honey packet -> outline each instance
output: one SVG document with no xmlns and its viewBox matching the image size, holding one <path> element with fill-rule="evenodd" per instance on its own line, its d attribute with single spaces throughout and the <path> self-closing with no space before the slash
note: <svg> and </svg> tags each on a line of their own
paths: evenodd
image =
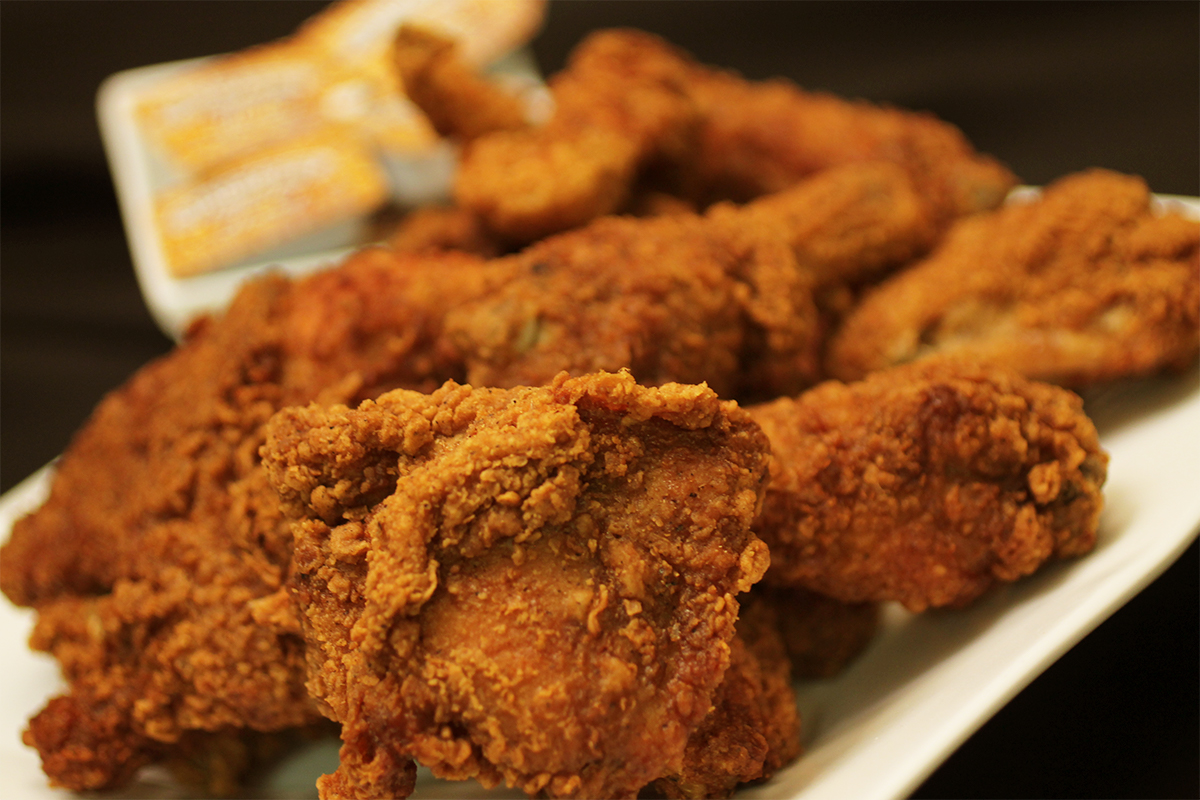
<svg viewBox="0 0 1200 800">
<path fill-rule="evenodd" d="M 227 164 L 190 183 L 167 190 L 156 200 L 156 218 L 168 271 L 178 279 L 222 267 L 287 241 L 299 231 L 310 232 L 347 218 L 370 213 L 386 200 L 389 190 L 383 169 L 362 141 L 334 129 L 269 148 Z"/>
<path fill-rule="evenodd" d="M 392 61 L 392 44 L 399 25 L 412 21 L 457 39 L 464 57 L 482 66 L 526 43 L 543 21 L 545 0 L 342 0 L 326 7 L 287 38 L 184 68 L 141 90 L 134 111 L 139 130 L 183 181 L 182 185 L 156 187 L 155 216 L 169 275 L 179 278 L 221 268 L 333 222 L 375 210 L 389 197 L 405 203 L 448 191 L 454 160 L 453 147 L 441 139 L 424 114 L 406 96 Z"/>
<path fill-rule="evenodd" d="M 199 67 L 184 70 L 148 88 L 138 104 L 136 115 L 141 128 L 172 162 L 189 172 L 199 172 L 283 142 L 316 133 L 328 124 L 321 112 L 321 100 L 330 85 L 329 69 L 316 52 L 302 44 L 285 40 L 216 59 Z"/>
</svg>

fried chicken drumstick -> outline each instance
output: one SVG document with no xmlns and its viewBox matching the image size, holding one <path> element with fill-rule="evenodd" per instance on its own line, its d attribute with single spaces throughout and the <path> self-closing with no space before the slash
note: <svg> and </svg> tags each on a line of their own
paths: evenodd
<svg viewBox="0 0 1200 800">
<path fill-rule="evenodd" d="M 286 410 L 271 420 L 264 455 L 267 473 L 287 504 L 306 517 L 296 527 L 293 592 L 303 612 L 311 692 L 344 729 L 340 768 L 319 784 L 324 797 L 404 797 L 412 789 L 414 757 L 442 777 L 506 783 L 549 796 L 633 797 L 646 783 L 681 772 L 688 738 L 705 717 L 728 665 L 740 594 L 757 581 L 769 562 L 765 546 L 749 531 L 766 478 L 767 441 L 744 412 L 702 387 L 640 388 L 627 373 L 557 379 L 545 388 L 475 389 L 451 383 L 430 395 L 399 390 L 352 409 L 340 406 Z"/>
<path fill-rule="evenodd" d="M 908 177 L 893 164 L 854 164 L 824 172 L 783 192 L 741 207 L 718 206 L 704 216 L 682 213 L 647 219 L 609 217 L 538 243 L 499 262 L 518 276 L 494 293 L 454 308 L 446 319 L 446 336 L 462 352 L 471 384 L 493 386 L 537 385 L 563 370 L 577 374 L 628 367 L 643 383 L 706 381 L 724 397 L 770 397 L 798 392 L 816 380 L 825 324 L 814 303 L 819 293 L 902 264 L 931 246 L 935 231 Z"/>
<path fill-rule="evenodd" d="M 876 373 L 859 383 L 826 382 L 795 399 L 784 398 L 748 409 L 772 441 L 771 483 L 755 530 L 771 546 L 772 562 L 767 584 L 804 587 L 847 603 L 897 600 L 914 612 L 937 606 L 963 606 L 995 584 L 1029 575 L 1050 559 L 1084 554 L 1094 546 L 1108 461 L 1078 397 L 1063 389 L 965 363 L 935 360 Z"/>
</svg>

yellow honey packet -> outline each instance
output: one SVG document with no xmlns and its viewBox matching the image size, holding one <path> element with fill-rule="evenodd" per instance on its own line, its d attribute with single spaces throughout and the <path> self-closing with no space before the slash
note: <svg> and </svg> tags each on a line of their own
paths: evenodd
<svg viewBox="0 0 1200 800">
<path fill-rule="evenodd" d="M 164 192 L 156 202 L 156 218 L 168 269 L 174 277 L 187 277 L 223 267 L 295 237 L 345 219 L 369 213 L 387 200 L 388 186 L 383 169 L 360 142 L 335 130 L 272 148 L 224 166 L 200 180 Z"/>
<path fill-rule="evenodd" d="M 136 111 L 143 132 L 169 156 L 171 160 L 191 172 L 198 172 L 285 141 L 313 134 L 329 124 L 321 112 L 322 97 L 332 82 L 329 67 L 321 57 L 302 44 L 284 40 L 220 58 L 168 78 L 147 88 Z"/>
</svg>

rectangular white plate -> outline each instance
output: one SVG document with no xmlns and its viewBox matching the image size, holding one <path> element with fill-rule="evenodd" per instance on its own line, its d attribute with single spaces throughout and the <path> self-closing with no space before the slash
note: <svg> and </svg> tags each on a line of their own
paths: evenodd
<svg viewBox="0 0 1200 800">
<path fill-rule="evenodd" d="M 742 791 L 739 797 L 805 800 L 884 800 L 905 797 L 962 742 L 1038 674 L 1160 574 L 1189 546 L 1200 524 L 1200 369 L 1183 375 L 1117 384 L 1086 396 L 1086 410 L 1095 421 L 1111 460 L 1097 548 L 1086 557 L 1053 565 L 1030 578 L 996 590 L 966 611 L 940 611 L 914 616 L 889 608 L 882 632 L 863 655 L 837 679 L 797 685 L 806 754 L 767 784 Z M 53 659 L 25 648 L 33 614 L 1 600 L 0 609 L 0 672 L 5 684 L 0 707 L 0 773 L 5 779 L 5 796 L 33 800 L 71 795 L 47 786 L 35 752 L 19 744 L 26 718 L 62 687 Z M 318 747 L 286 763 L 270 778 L 270 797 L 316 797 L 311 781 L 337 764 L 334 747 Z M 40 504 L 50 480 L 48 467 L 0 498 L 0 538 L 5 538 L 14 520 Z M 511 791 L 486 792 L 473 783 L 445 783 L 422 775 L 415 797 L 522 797 Z M 189 797 L 160 772 L 148 772 L 142 781 L 112 797 Z M 1200 201 L 1171 199 L 1169 203 L 1183 204 L 1200 215 Z"/>
</svg>

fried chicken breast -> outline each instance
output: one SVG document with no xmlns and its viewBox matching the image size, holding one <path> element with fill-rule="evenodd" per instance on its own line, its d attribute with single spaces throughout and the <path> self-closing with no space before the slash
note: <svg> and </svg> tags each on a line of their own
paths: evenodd
<svg viewBox="0 0 1200 800">
<path fill-rule="evenodd" d="M 294 528 L 296 546 L 291 589 L 302 610 L 311 693 L 344 729 L 340 768 L 319 783 L 323 797 L 405 797 L 412 787 L 414 758 L 444 778 L 500 782 L 550 796 L 632 797 L 650 781 L 680 772 L 689 738 L 707 714 L 727 668 L 740 594 L 758 580 L 768 563 L 766 548 L 749 530 L 766 479 L 767 441 L 745 413 L 702 386 L 639 387 L 627 373 L 576 377 L 559 376 L 548 387 L 499 390 L 448 384 L 430 395 L 398 390 L 356 408 L 312 406 L 282 411 L 270 422 L 263 463 L 286 505 L 304 517 Z"/>
</svg>

